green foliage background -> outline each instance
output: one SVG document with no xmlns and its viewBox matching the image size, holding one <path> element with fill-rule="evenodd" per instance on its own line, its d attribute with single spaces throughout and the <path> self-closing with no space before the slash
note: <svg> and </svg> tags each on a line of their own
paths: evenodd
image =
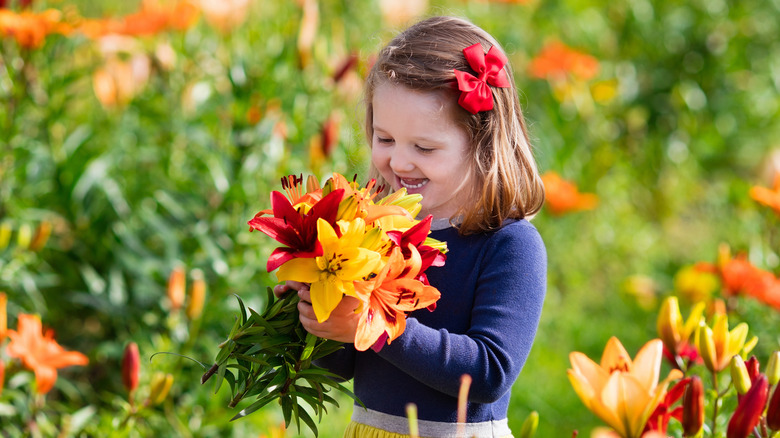
<svg viewBox="0 0 780 438">
<path fill-rule="evenodd" d="M 222 35 L 202 21 L 186 32 L 172 31 L 138 40 L 148 54 L 164 41 L 177 55 L 173 70 L 154 69 L 148 84 L 125 108 L 104 109 L 94 95 L 91 75 L 103 62 L 95 43 L 80 36 L 51 36 L 40 50 L 23 50 L 10 37 L 0 39 L 0 219 L 11 227 L 15 239 L 22 229 L 48 220 L 54 227 L 50 241 L 37 253 L 13 242 L 0 251 L 0 290 L 8 293 L 9 326 L 14 327 L 17 313 L 38 313 L 63 346 L 89 355 L 90 366 L 65 369 L 37 418 L 44 437 L 66 429 L 72 436 L 242 436 L 263 434 L 281 422 L 281 412 L 272 406 L 231 424 L 227 392 L 199 384 L 202 368 L 176 356 L 150 356 L 166 350 L 210 362 L 237 315 L 236 293 L 251 307 L 260 308 L 273 277 L 265 272 L 265 260 L 275 242 L 247 230 L 246 220 L 268 205 L 268 194 L 286 173 L 365 173 L 367 154 L 362 134 L 360 96 L 332 83 L 334 68 L 352 52 L 359 54 L 358 73 L 365 73 L 369 57 L 398 30 L 383 20 L 376 1 L 319 1 L 319 26 L 310 63 L 302 68 L 296 47 L 302 11 L 298 3 L 256 0 L 246 23 Z M 650 277 L 656 294 L 670 293 L 678 268 L 699 261 L 714 261 L 719 243 L 749 253 L 751 262 L 774 271 L 780 263 L 776 216 L 747 197 L 749 186 L 771 184 L 772 153 L 780 146 L 780 5 L 777 0 L 610 1 L 532 1 L 527 4 L 432 0 L 427 13 L 466 16 L 501 41 L 512 61 L 541 171 L 554 170 L 601 198 L 596 210 L 557 217 L 543 211 L 533 220 L 548 244 L 549 288 L 538 339 L 513 392 L 509 424 L 516 432 L 526 415 L 534 409 L 542 416 L 538 436 L 569 436 L 576 429 L 585 434 L 598 423 L 577 398 L 567 380 L 568 353 L 577 350 L 597 359 L 610 336 L 617 335 L 632 355 L 655 334 L 655 301 L 642 305 L 625 287 L 632 274 Z M 126 429 L 116 427 L 128 408 L 119 373 L 122 350 L 128 341 L 138 342 L 142 356 L 142 389 L 156 370 L 176 375 L 170 398 Z M 599 59 L 598 78 L 569 84 L 577 90 L 568 98 L 557 97 L 550 82 L 526 75 L 529 61 L 553 38 Z M 179 264 L 204 271 L 209 289 L 205 313 L 196 323 L 171 310 L 165 293 L 168 274 Z M 18 373 L 0 396 L 0 426 L 12 434 L 21 430 L 19 420 L 29 414 L 29 373 Z M 761 338 L 758 355 L 780 347 L 774 310 L 740 301 L 741 316 Z M 134 12 L 140 2 L 50 1 L 34 2 L 35 9 L 76 7 L 85 16 L 99 17 Z M 333 113 L 342 115 L 338 144 L 323 163 L 310 160 L 310 142 Z M 352 411 L 345 397 L 342 407 L 327 414 L 320 428 L 322 437 L 339 437 Z M 591 91 L 598 84 L 610 84 L 617 92 L 613 99 L 594 100 Z M 279 119 L 288 127 L 286 140 L 273 135 Z M 252 107 L 260 110 L 259 122 L 246 117 Z"/>
</svg>

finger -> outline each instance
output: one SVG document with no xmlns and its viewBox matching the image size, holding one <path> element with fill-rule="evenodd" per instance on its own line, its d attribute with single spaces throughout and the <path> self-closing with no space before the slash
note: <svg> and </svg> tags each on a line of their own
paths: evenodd
<svg viewBox="0 0 780 438">
<path fill-rule="evenodd" d="M 316 321 L 316 315 L 312 306 L 310 303 L 303 301 L 299 301 L 297 308 L 300 314 L 302 323 L 304 318 Z"/>
<path fill-rule="evenodd" d="M 294 281 L 289 280 L 285 282 L 285 283 L 287 287 L 293 290 L 299 291 L 303 289 L 307 289 L 309 288 L 307 284 L 305 283 Z"/>
<path fill-rule="evenodd" d="M 278 284 L 274 286 L 273 291 L 274 295 L 278 298 L 284 295 L 290 291 L 291 291 L 291 287 L 290 289 L 286 284 Z"/>
<path fill-rule="evenodd" d="M 308 288 L 306 288 L 298 291 L 298 295 L 301 301 L 308 302 L 306 303 L 311 303 L 311 296 L 310 292 Z"/>
</svg>

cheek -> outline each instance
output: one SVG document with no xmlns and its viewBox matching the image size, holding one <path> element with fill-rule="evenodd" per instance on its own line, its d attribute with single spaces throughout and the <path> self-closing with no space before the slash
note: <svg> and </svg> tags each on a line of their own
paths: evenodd
<svg viewBox="0 0 780 438">
<path fill-rule="evenodd" d="M 371 160 L 373 165 L 380 171 L 388 165 L 389 157 L 387 152 L 381 147 L 374 145 L 371 151 Z"/>
</svg>

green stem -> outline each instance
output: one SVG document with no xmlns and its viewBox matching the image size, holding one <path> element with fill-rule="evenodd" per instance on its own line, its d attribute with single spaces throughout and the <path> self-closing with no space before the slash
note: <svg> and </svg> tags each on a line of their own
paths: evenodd
<svg viewBox="0 0 780 438">
<path fill-rule="evenodd" d="M 713 404 L 713 408 L 712 425 L 711 429 L 712 431 L 711 435 L 714 437 L 716 436 L 717 422 L 717 418 L 722 395 L 719 390 L 718 383 L 717 372 L 712 371 L 713 386 L 715 390 L 716 396 Z"/>
</svg>

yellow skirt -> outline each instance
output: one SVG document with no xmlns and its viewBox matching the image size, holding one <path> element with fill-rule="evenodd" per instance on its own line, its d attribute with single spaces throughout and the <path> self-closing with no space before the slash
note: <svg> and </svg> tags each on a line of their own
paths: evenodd
<svg viewBox="0 0 780 438">
<path fill-rule="evenodd" d="M 404 438 L 409 436 L 407 435 L 384 431 L 381 429 L 352 421 L 348 425 L 344 433 L 344 438 Z"/>
<path fill-rule="evenodd" d="M 409 435 L 390 432 L 371 426 L 351 421 L 348 425 L 344 433 L 344 438 L 408 438 Z M 512 438 L 511 434 L 503 438 Z"/>
</svg>

